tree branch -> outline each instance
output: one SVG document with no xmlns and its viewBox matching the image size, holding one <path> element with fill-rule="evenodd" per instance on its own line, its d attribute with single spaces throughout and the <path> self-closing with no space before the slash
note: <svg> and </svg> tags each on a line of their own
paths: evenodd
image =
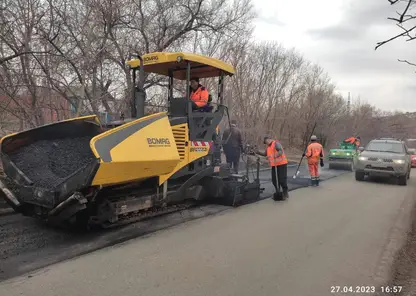
<svg viewBox="0 0 416 296">
<path fill-rule="evenodd" d="M 409 38 L 405 41 L 410 41 L 416 39 L 416 36 L 411 36 L 410 33 L 414 30 L 416 29 L 416 25 L 409 28 L 405 28 L 404 23 L 408 22 L 408 21 L 416 18 L 416 15 L 409 15 L 408 13 L 411 9 L 412 5 L 416 4 L 416 0 L 404 0 L 408 2 L 406 6 L 401 13 L 396 12 L 399 16 L 398 18 L 390 17 L 386 18 L 389 20 L 395 21 L 397 26 L 403 30 L 403 32 L 392 37 L 384 41 L 378 42 L 376 45 L 375 50 L 376 50 L 383 45 L 401 37 L 403 37 L 407 36 Z M 394 5 L 400 2 L 402 0 L 388 0 L 391 5 Z"/>
<path fill-rule="evenodd" d="M 398 59 L 399 62 L 405 63 L 411 66 L 412 66 L 416 67 L 416 63 L 409 62 L 408 60 L 404 60 Z"/>
<path fill-rule="evenodd" d="M 9 56 L 3 57 L 5 58 L 0 58 L 0 65 L 15 58 L 19 57 L 23 55 L 30 54 L 47 54 L 50 52 L 42 51 L 22 51 Z"/>
<path fill-rule="evenodd" d="M 416 29 L 416 26 L 415 26 L 408 30 L 406 30 L 400 34 L 399 34 L 384 41 L 380 42 L 378 42 L 376 48 L 375 46 L 375 50 L 376 50 L 383 45 L 396 39 L 400 37 L 407 36 L 408 36 L 409 33 L 415 29 Z M 409 41 L 413 39 L 408 40 Z"/>
</svg>

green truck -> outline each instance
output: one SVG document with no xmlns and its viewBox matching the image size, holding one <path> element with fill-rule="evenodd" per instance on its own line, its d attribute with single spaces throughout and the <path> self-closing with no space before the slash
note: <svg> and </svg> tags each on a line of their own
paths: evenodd
<svg viewBox="0 0 416 296">
<path fill-rule="evenodd" d="M 353 144 L 342 142 L 340 142 L 337 149 L 331 149 L 329 152 L 328 161 L 329 165 L 329 169 L 346 169 L 352 171 L 354 170 L 354 157 L 358 154 L 357 147 Z"/>
</svg>

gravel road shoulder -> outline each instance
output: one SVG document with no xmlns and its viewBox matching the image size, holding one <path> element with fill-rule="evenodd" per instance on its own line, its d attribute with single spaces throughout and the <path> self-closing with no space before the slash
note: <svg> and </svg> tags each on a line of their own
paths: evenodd
<svg viewBox="0 0 416 296">
<path fill-rule="evenodd" d="M 401 287 L 401 291 L 398 293 L 390 293 L 378 294 L 381 295 L 398 295 L 409 296 L 416 295 L 416 204 L 413 204 L 413 208 L 411 214 L 410 221 L 410 228 L 408 232 L 405 240 L 402 247 L 396 254 L 394 258 L 394 262 L 391 271 L 391 277 L 385 286 L 392 287 Z"/>
</svg>

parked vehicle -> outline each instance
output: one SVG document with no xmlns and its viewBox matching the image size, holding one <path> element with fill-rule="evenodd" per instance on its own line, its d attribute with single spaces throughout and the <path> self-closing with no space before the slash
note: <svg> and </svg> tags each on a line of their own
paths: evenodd
<svg viewBox="0 0 416 296">
<path fill-rule="evenodd" d="M 363 181 L 366 176 L 380 176 L 396 178 L 399 185 L 407 185 L 407 181 L 410 177 L 411 165 L 412 167 L 411 155 L 416 154 L 415 149 L 408 149 L 406 145 L 402 140 L 390 139 L 377 139 L 370 141 L 366 147 L 359 147 L 360 153 L 355 160 L 355 179 L 358 181 Z"/>
<path fill-rule="evenodd" d="M 412 168 L 416 167 L 416 154 L 412 154 L 411 157 L 411 166 Z"/>
</svg>

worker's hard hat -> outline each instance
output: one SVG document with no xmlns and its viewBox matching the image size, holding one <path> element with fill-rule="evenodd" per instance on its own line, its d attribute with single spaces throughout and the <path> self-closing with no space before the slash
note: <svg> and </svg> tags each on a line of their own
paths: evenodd
<svg viewBox="0 0 416 296">
<path fill-rule="evenodd" d="M 317 136 L 316 135 L 312 135 L 310 139 L 312 141 L 316 141 L 317 140 Z"/>
</svg>

